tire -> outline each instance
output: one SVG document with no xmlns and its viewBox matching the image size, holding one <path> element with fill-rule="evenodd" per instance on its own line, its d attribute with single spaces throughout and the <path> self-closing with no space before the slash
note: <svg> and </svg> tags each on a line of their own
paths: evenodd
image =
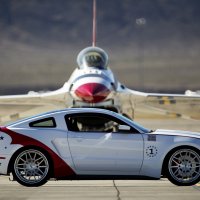
<svg viewBox="0 0 200 200">
<path fill-rule="evenodd" d="M 195 184 L 199 182 L 200 180 L 200 156 L 198 151 L 188 148 L 183 148 L 177 150 L 170 155 L 167 164 L 167 175 L 169 180 L 174 184 L 180 186 L 190 186 Z"/>
<path fill-rule="evenodd" d="M 48 181 L 50 173 L 50 163 L 47 155 L 41 151 L 40 150 L 32 149 L 26 149 L 17 154 L 17 155 L 13 162 L 12 170 L 13 178 L 19 183 L 24 186 L 31 187 L 35 187 L 40 186 L 44 184 Z"/>
</svg>

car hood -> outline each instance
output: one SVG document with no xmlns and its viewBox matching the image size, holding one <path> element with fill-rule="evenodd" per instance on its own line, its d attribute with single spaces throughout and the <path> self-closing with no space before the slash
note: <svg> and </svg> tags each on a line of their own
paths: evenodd
<svg viewBox="0 0 200 200">
<path fill-rule="evenodd" d="M 196 132 L 185 131 L 173 130 L 169 130 L 160 129 L 156 130 L 153 134 L 164 135 L 175 136 L 190 137 L 196 138 L 200 139 L 200 133 Z"/>
</svg>

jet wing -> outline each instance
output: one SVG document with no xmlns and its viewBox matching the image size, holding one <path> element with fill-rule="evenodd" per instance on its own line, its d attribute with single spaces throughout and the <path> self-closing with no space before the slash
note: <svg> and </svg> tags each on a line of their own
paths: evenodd
<svg viewBox="0 0 200 200">
<path fill-rule="evenodd" d="M 200 120 L 200 95 L 193 95 L 189 96 L 187 95 L 171 94 L 149 93 L 145 93 L 132 90 L 128 89 L 127 89 L 123 92 L 119 92 L 117 95 L 121 101 L 122 105 L 123 112 L 128 113 L 128 115 L 132 118 L 153 118 L 157 117 L 159 118 L 166 117 L 166 115 L 170 117 L 179 117 L 187 119 L 193 119 Z"/>
<path fill-rule="evenodd" d="M 52 110 L 65 108 L 69 106 L 72 100 L 71 96 L 70 96 L 69 92 L 66 92 L 62 87 L 61 89 L 51 92 L 42 93 L 30 92 L 28 94 L 22 95 L 16 95 L 0 96 L 0 121 L 1 125 L 6 123 L 7 122 L 15 121 L 15 120 L 27 117 L 33 115 Z"/>
</svg>

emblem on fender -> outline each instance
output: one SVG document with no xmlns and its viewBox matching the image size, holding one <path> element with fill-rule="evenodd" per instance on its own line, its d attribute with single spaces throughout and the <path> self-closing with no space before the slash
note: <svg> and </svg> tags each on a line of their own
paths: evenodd
<svg viewBox="0 0 200 200">
<path fill-rule="evenodd" d="M 155 157 L 156 156 L 158 151 L 156 147 L 154 146 L 148 146 L 146 149 L 146 155 L 149 157 Z"/>
</svg>

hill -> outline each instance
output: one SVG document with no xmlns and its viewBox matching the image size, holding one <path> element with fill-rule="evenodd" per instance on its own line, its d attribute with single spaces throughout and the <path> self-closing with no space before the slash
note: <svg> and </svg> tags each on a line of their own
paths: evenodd
<svg viewBox="0 0 200 200">
<path fill-rule="evenodd" d="M 180 0 L 182 1 L 172 0 L 97 0 L 98 10 L 98 45 L 106 50 L 110 56 L 110 63 L 111 67 L 121 81 L 130 87 L 147 91 L 183 91 L 186 89 L 199 89 L 200 59 L 200 25 L 199 27 L 200 16 L 199 9 L 200 5 L 200 1 L 196 0 Z M 68 0 L 19 0 L 0 0 L 0 67 L 3 74 L 0 80 L 1 87 L 0 92 L 2 94 L 24 92 L 30 89 L 36 90 L 51 89 L 59 87 L 66 81 L 76 65 L 76 56 L 81 49 L 91 45 L 92 7 L 92 0 L 78 0 L 74 1 Z"/>
</svg>

